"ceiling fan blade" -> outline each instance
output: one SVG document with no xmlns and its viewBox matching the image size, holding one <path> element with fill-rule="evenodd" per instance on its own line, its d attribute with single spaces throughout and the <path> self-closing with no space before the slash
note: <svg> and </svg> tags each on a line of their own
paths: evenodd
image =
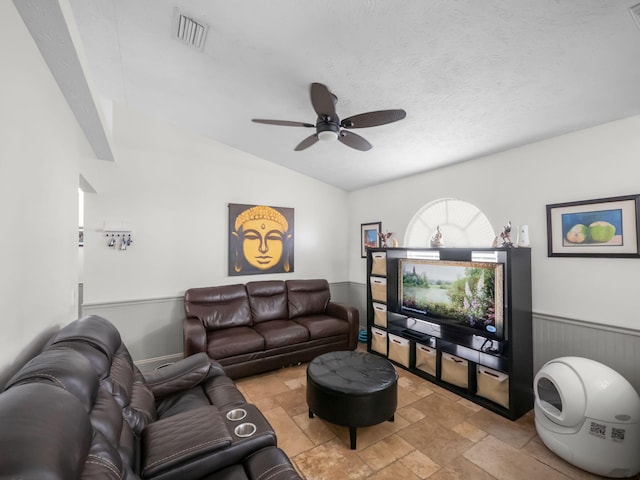
<svg viewBox="0 0 640 480">
<path fill-rule="evenodd" d="M 296 146 L 294 150 L 296 151 L 300 151 L 305 149 L 311 146 L 317 142 L 319 141 L 317 134 L 313 134 L 306 138 Z"/>
<path fill-rule="evenodd" d="M 252 119 L 253 122 L 258 123 L 274 125 L 285 126 L 290 126 L 311 127 L 315 127 L 315 125 L 308 123 L 304 122 L 288 121 L 279 120 L 259 119 Z"/>
<path fill-rule="evenodd" d="M 335 118 L 337 117 L 335 109 L 334 97 L 325 85 L 320 83 L 312 83 L 310 88 L 311 102 L 317 115 L 322 118 L 326 117 Z"/>
<path fill-rule="evenodd" d="M 373 147 L 367 140 L 360 136 L 350 131 L 341 130 L 338 136 L 338 140 L 342 143 L 350 147 L 361 151 L 365 151 L 369 150 Z"/>
<path fill-rule="evenodd" d="M 371 127 L 390 123 L 406 118 L 406 112 L 400 108 L 396 110 L 387 110 L 370 112 L 356 115 L 343 119 L 340 125 L 344 128 L 358 128 Z"/>
</svg>

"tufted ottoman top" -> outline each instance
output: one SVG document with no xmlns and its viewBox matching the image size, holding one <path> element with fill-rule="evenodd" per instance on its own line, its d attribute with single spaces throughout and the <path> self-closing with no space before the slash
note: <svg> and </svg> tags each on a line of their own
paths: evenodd
<svg viewBox="0 0 640 480">
<path fill-rule="evenodd" d="M 324 354 L 317 357 L 308 364 L 307 374 L 317 386 L 326 388 L 332 391 L 352 395 L 364 395 L 387 389 L 391 385 L 397 382 L 398 377 L 395 368 L 385 359 L 369 353 L 353 351 L 338 351 Z"/>
</svg>

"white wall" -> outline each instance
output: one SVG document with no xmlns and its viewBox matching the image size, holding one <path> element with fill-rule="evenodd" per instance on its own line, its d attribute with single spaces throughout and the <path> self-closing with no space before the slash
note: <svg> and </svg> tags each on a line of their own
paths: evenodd
<svg viewBox="0 0 640 480">
<path fill-rule="evenodd" d="M 135 361 L 181 353 L 183 308 L 181 298 L 187 288 L 273 279 L 306 278 L 324 278 L 331 282 L 345 282 L 348 275 L 348 220 L 346 192 L 232 148 L 123 108 L 115 108 L 112 145 L 117 162 L 83 162 L 80 172 L 98 193 L 85 195 L 85 238 L 83 274 L 84 314 L 100 314 L 116 324 Z M 259 204 L 294 208 L 295 250 L 293 273 L 244 276 L 227 276 L 228 203 Z M 102 230 L 105 222 L 132 229 L 134 242 L 126 251 L 109 249 Z"/>
<path fill-rule="evenodd" d="M 89 154 L 90 150 L 65 100 L 12 2 L 0 2 L 0 62 L 2 66 L 2 82 L 0 88 L 0 213 L 1 219 L 0 254 L 0 385 L 2 375 L 34 340 L 57 326 L 77 317 L 78 247 L 78 157 Z"/>
<path fill-rule="evenodd" d="M 82 166 L 82 173 L 98 193 L 85 195 L 85 235 L 84 296 L 86 304 L 182 295 L 187 288 L 278 278 L 325 278 L 330 282 L 347 280 L 348 216 L 346 210 L 347 194 L 340 190 L 237 150 L 123 108 L 115 108 L 113 146 L 116 158 L 115 164 L 90 162 Z M 295 271 L 290 274 L 229 277 L 227 273 L 227 247 L 228 203 L 259 204 L 294 208 L 295 234 Z M 105 220 L 131 226 L 135 243 L 125 252 L 110 250 L 101 230 Z"/>
<path fill-rule="evenodd" d="M 116 163 L 96 161 L 46 65 L 11 2 L 0 2 L 0 58 L 3 68 L 0 96 L 0 207 L 3 228 L 0 243 L 0 377 L 25 348 L 45 332 L 76 317 L 76 286 L 80 272 L 77 247 L 77 191 L 79 170 L 98 192 L 85 198 L 85 302 L 93 305 L 180 296 L 186 288 L 263 279 L 325 277 L 331 282 L 365 282 L 365 261 L 359 257 L 360 223 L 382 220 L 384 230 L 394 231 L 401 243 L 406 225 L 419 207 L 439 197 L 452 196 L 474 203 L 484 211 L 498 232 L 506 221 L 529 224 L 532 244 L 534 310 L 539 313 L 637 329 L 634 303 L 640 260 L 547 258 L 545 205 L 550 203 L 639 193 L 640 117 L 634 117 L 450 167 L 349 194 L 247 154 L 131 112 L 116 109 L 114 118 Z M 294 274 L 227 277 L 227 203 L 258 203 L 295 208 L 296 257 Z M 127 252 L 108 250 L 101 231 L 103 220 L 125 221 L 133 228 L 135 242 Z M 123 319 L 119 325 L 126 343 L 144 342 L 143 336 L 150 333 L 145 322 L 136 326 L 136 315 Z M 179 336 L 179 325 L 162 325 L 171 330 L 173 338 Z M 173 344 L 161 353 L 176 353 Z"/>
<path fill-rule="evenodd" d="M 401 246 L 407 224 L 420 207 L 438 198 L 453 197 L 473 203 L 485 213 L 498 234 L 509 219 L 514 225 L 529 224 L 532 250 L 533 308 L 535 312 L 615 326 L 638 329 L 640 315 L 635 303 L 638 293 L 638 279 L 640 275 L 640 259 L 572 258 L 547 257 L 546 220 L 546 204 L 640 193 L 640 115 L 460 164 L 354 192 L 349 196 L 351 227 L 349 279 L 354 282 L 365 283 L 365 260 L 360 258 L 358 247 L 360 222 L 382 221 L 382 229 L 395 232 Z"/>
</svg>

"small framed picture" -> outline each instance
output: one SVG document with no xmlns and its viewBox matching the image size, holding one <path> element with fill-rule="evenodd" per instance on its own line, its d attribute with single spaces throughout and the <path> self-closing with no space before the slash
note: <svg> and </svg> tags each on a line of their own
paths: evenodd
<svg viewBox="0 0 640 480">
<path fill-rule="evenodd" d="M 369 223 L 361 224 L 361 257 L 365 259 L 367 252 L 367 248 L 378 248 L 380 245 L 380 241 L 379 234 L 381 231 L 381 222 L 375 222 Z"/>
<path fill-rule="evenodd" d="M 624 196 L 547 205 L 548 256 L 600 257 L 640 258 L 640 222 L 638 217 L 640 209 L 640 195 Z"/>
</svg>

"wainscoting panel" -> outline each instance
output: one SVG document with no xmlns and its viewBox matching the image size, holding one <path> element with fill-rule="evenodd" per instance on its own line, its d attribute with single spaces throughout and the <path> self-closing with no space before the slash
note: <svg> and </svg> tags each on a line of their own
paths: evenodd
<svg viewBox="0 0 640 480">
<path fill-rule="evenodd" d="M 533 313 L 533 343 L 534 375 L 547 361 L 564 356 L 581 356 L 601 362 L 619 372 L 640 392 L 640 335 L 640 330 L 625 329 L 548 315 Z M 182 296 L 153 299 L 82 305 L 82 315 L 96 314 L 107 318 L 117 326 L 134 359 L 142 370 L 178 359 L 182 357 L 182 321 L 184 309 Z M 332 300 L 352 305 L 359 309 L 361 329 L 366 327 L 366 284 L 351 282 L 331 283 Z"/>
<path fill-rule="evenodd" d="M 86 304 L 82 306 L 82 315 L 98 315 L 104 317 L 116 325 L 134 360 L 138 363 L 142 361 L 148 362 L 158 358 L 163 364 L 166 357 L 182 357 L 183 348 L 182 339 L 182 319 L 184 315 L 184 306 L 183 297 L 165 297 L 167 298 L 147 299 L 102 303 Z"/>
<path fill-rule="evenodd" d="M 365 285 L 351 282 L 343 282 L 330 284 L 331 297 L 334 302 L 347 304 L 356 307 L 359 312 L 359 321 L 360 329 L 366 329 L 366 316 L 367 312 L 366 307 L 366 292 Z"/>
<path fill-rule="evenodd" d="M 534 375 L 547 361 L 564 356 L 576 356 L 588 358 L 604 364 L 615 370 L 628 380 L 639 393 L 640 391 L 640 340 L 640 331 L 609 326 L 552 316 L 533 313 Z"/>
</svg>

